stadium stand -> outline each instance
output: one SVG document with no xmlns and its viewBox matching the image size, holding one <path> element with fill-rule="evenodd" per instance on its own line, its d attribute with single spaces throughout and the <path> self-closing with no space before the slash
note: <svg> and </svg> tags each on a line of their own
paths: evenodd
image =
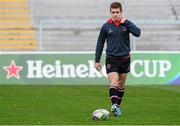
<svg viewBox="0 0 180 126">
<path fill-rule="evenodd" d="M 41 40 L 42 43 L 40 43 L 42 51 L 94 51 L 99 31 L 101 24 L 89 24 L 78 26 L 75 22 L 71 24 L 66 23 L 64 24 L 59 23 L 44 25 L 42 25 L 43 28 L 41 36 L 39 36 L 39 25 L 42 20 L 59 20 L 66 19 L 72 21 L 72 22 L 77 19 L 87 20 L 90 22 L 93 20 L 99 20 L 106 21 L 107 18 L 109 18 L 109 6 L 111 2 L 116 0 L 105 0 L 107 1 L 99 0 L 29 0 L 31 4 L 33 21 L 32 25 L 36 32 L 36 36 L 37 40 Z M 124 16 L 131 20 L 137 22 L 140 20 L 152 20 L 160 21 L 159 23 L 146 23 L 138 24 L 142 30 L 142 36 L 136 39 L 136 50 L 164 50 L 175 51 L 180 50 L 180 28 L 179 24 L 174 23 L 171 21 L 179 21 L 180 17 L 180 4 L 179 0 L 138 0 L 138 2 L 135 0 L 121 0 L 122 4 L 123 4 Z M 25 26 L 17 26 L 17 22 L 13 27 L 22 27 L 18 29 L 26 29 L 27 32 L 30 31 L 34 34 L 31 25 Z M 33 39 L 32 46 L 30 47 L 36 48 L 36 42 L 34 38 L 26 40 L 29 42 Z M 17 5 L 15 10 L 18 10 L 18 13 L 26 13 L 21 11 L 28 7 L 24 7 L 23 9 L 17 9 Z M 29 16 L 26 17 L 20 16 L 23 20 L 29 18 Z M 1 26 L 1 30 L 5 30 L 3 29 L 8 26 Z M 15 0 L 0 0 L 1 1 L 17 1 Z M 167 22 L 165 23 L 161 23 L 161 19 Z M 27 0 L 16 0 L 20 2 Z M 26 11 L 28 13 L 29 10 L 27 8 Z M 25 24 L 29 24 L 28 20 Z M 4 39 L 1 43 L 5 43 Z M 15 6 L 14 4 L 9 6 Z M 8 25 L 9 28 L 12 25 Z M 27 4 L 22 4 L 24 6 Z M 3 31 L 4 35 L 6 33 Z"/>
<path fill-rule="evenodd" d="M 31 18 L 30 17 L 29 4 L 28 0 L 0 0 L 0 49 L 1 51 L 14 50 L 12 51 L 19 50 L 36 50 L 37 48 L 37 43 L 35 35 L 35 31 L 32 28 Z"/>
<path fill-rule="evenodd" d="M 140 24 L 142 31 L 142 36 L 136 39 L 136 50 L 164 50 L 175 51 L 180 50 L 180 29 L 179 25 L 167 21 L 178 21 L 180 17 L 180 2 L 177 0 L 138 0 L 138 2 L 134 0 L 121 0 L 122 4 L 123 4 L 124 16 L 134 21 L 143 20 L 157 20 L 155 21 L 166 20 L 166 25 L 160 22 L 156 24 Z M 34 0 L 33 4 L 34 12 L 33 16 L 35 20 L 33 26 L 38 28 L 38 24 L 40 20 L 47 19 L 56 19 L 60 20 L 63 19 L 67 19 L 71 20 L 78 19 L 88 20 L 90 21 L 96 19 L 103 20 L 105 21 L 109 16 L 109 5 L 113 0 L 102 1 L 90 0 L 55 0 Z M 79 27 L 79 31 L 73 30 L 73 26 L 68 24 L 56 24 L 56 26 L 51 24 L 53 27 L 45 26 L 42 35 L 42 50 L 51 51 L 55 50 L 58 51 L 68 51 L 72 50 L 75 51 L 80 50 L 93 51 L 95 47 L 98 34 L 101 25 L 96 25 L 96 29 L 92 27 L 91 31 L 87 28 L 83 28 Z M 65 25 L 69 25 L 69 30 L 65 30 L 61 27 Z M 91 26 L 90 23 L 87 27 Z"/>
</svg>

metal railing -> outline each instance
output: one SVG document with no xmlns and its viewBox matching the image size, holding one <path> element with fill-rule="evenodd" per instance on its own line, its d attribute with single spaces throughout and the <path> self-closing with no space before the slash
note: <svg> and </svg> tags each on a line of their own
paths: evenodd
<svg viewBox="0 0 180 126">
<path fill-rule="evenodd" d="M 59 19 L 61 20 L 53 19 L 47 19 L 45 20 L 41 20 L 39 24 L 39 51 L 43 51 L 42 42 L 43 44 L 43 33 L 45 29 L 48 30 L 48 29 L 53 30 L 69 30 L 76 29 L 72 27 L 66 28 L 62 28 L 66 25 L 77 25 L 78 28 L 78 25 L 82 27 L 77 29 L 85 30 L 87 29 L 86 26 L 87 26 L 93 31 L 94 30 L 98 31 L 102 25 L 102 24 L 106 22 L 103 20 L 90 20 L 92 19 L 87 20 L 83 19 L 72 19 L 74 20 L 66 19 Z M 141 26 L 142 32 L 143 35 L 147 35 L 151 36 L 156 35 L 156 37 L 164 35 L 164 38 L 168 36 L 166 35 L 173 35 L 180 36 L 180 20 L 138 20 L 133 22 L 139 26 Z M 137 47 L 137 40 L 140 41 L 135 37 L 130 36 L 132 40 L 131 45 L 132 43 L 131 47 L 133 51 L 138 50 Z M 180 46 L 180 38 L 177 38 L 177 47 L 178 45 Z M 159 31 L 157 30 L 160 25 L 162 26 Z M 149 27 L 150 26 L 149 30 L 145 27 Z M 169 27 L 171 26 L 172 24 L 172 28 L 168 28 Z M 140 36 L 144 39 L 144 36 Z M 178 49 L 174 50 L 172 51 L 177 51 Z M 151 38 L 153 37 L 148 37 Z M 165 25 L 166 27 L 164 27 Z M 165 28 L 167 27 L 167 29 Z M 180 49 L 180 47 L 178 48 Z M 56 27 L 57 26 L 59 27 Z"/>
</svg>

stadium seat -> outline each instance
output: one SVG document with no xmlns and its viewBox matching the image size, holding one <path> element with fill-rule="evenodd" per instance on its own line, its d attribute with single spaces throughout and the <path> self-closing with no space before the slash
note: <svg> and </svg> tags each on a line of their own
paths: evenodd
<svg viewBox="0 0 180 126">
<path fill-rule="evenodd" d="M 109 11 L 109 4 L 115 0 L 105 0 L 107 1 L 99 0 L 50 0 L 33 0 L 34 22 L 33 20 L 34 25 L 33 27 L 39 28 L 39 22 L 45 19 L 53 19 L 57 20 L 66 19 L 72 21 L 78 19 L 82 19 L 91 23 L 84 25 L 83 23 L 80 28 L 75 21 L 71 24 L 66 23 L 60 24 L 62 23 L 51 23 L 44 25 L 42 25 L 43 29 L 41 38 L 42 44 L 42 50 L 47 51 L 94 51 L 101 24 L 94 24 L 90 21 L 97 20 L 101 20 L 105 22 L 110 16 Z M 156 21 L 165 20 L 168 22 L 166 25 L 162 23 L 152 24 L 136 24 L 142 29 L 142 34 L 140 38 L 136 38 L 136 50 L 141 50 L 145 51 L 150 50 L 171 51 L 180 50 L 180 38 L 179 25 L 174 24 L 169 21 L 178 21 L 180 18 L 180 4 L 179 0 L 138 0 L 138 2 L 135 0 L 121 0 L 123 7 L 123 15 L 128 19 L 133 21 L 133 22 L 145 20 L 151 21 L 156 20 Z M 133 44 L 133 38 L 131 38 Z M 65 12 L 67 13 L 60 13 Z M 78 26 L 75 28 L 73 27 Z"/>
<path fill-rule="evenodd" d="M 37 44 L 35 31 L 32 27 L 32 23 L 30 15 L 29 6 L 28 0 L 0 0 L 0 49 L 1 51 L 6 50 L 19 50 L 17 51 L 24 50 L 36 50 L 37 48 Z"/>
</svg>

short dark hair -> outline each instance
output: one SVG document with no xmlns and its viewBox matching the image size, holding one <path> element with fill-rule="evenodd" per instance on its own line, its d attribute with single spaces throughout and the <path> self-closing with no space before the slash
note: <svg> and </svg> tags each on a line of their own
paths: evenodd
<svg viewBox="0 0 180 126">
<path fill-rule="evenodd" d="M 113 2 L 112 4 L 111 2 L 110 9 L 111 12 L 111 9 L 115 9 L 119 8 L 122 13 L 122 6 L 120 2 Z"/>
</svg>

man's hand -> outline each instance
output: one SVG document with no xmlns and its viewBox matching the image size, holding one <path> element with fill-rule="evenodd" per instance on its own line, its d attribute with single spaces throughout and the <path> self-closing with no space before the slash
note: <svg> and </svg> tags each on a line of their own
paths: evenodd
<svg viewBox="0 0 180 126">
<path fill-rule="evenodd" d="M 120 20 L 121 23 L 124 23 L 126 19 L 127 18 L 122 17 Z"/>
<path fill-rule="evenodd" d="M 97 71 L 100 71 L 101 67 L 101 64 L 99 63 L 95 63 L 95 67 Z"/>
</svg>

